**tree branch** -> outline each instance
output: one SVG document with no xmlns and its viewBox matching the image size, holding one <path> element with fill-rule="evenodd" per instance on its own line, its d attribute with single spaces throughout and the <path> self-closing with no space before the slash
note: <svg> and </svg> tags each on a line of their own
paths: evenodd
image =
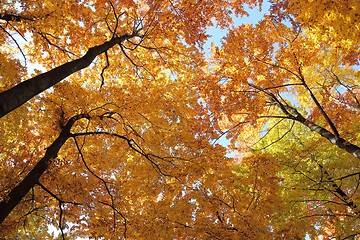
<svg viewBox="0 0 360 240">
<path fill-rule="evenodd" d="M 19 50 L 24 59 L 25 63 L 26 66 L 26 61 L 27 61 L 26 57 L 19 44 L 17 40 L 4 28 L 0 25 L 0 29 L 4 31 L 14 42 Z M 14 29 L 17 31 L 15 28 Z M 1 104 L 0 106 L 1 108 Z"/>
<path fill-rule="evenodd" d="M 168 177 L 173 177 L 178 180 L 180 180 L 176 177 L 170 175 L 164 172 L 163 172 L 158 163 L 154 162 L 153 155 L 146 153 L 139 145 L 139 144 L 132 139 L 130 139 L 122 135 L 115 133 L 100 131 L 97 132 L 87 132 L 75 133 L 71 135 L 74 137 L 80 136 L 95 135 L 106 135 L 119 138 L 125 140 L 131 149 L 138 153 L 149 161 L 157 172 L 161 175 Z M 161 159 L 163 158 L 159 157 L 157 157 Z"/>
<path fill-rule="evenodd" d="M 18 15 L 4 13 L 0 13 L 0 20 L 3 20 L 9 22 L 7 21 L 21 22 L 23 20 L 31 21 L 35 21 L 34 19 Z"/>
<path fill-rule="evenodd" d="M 307 84 L 301 70 L 301 69 L 300 65 L 298 68 L 299 76 L 300 81 L 302 82 L 305 88 L 309 93 L 311 98 L 324 117 L 326 121 L 329 125 L 334 134 L 335 138 L 340 138 L 340 134 L 338 132 L 336 127 L 328 115 L 323 108 L 320 103 L 315 96 L 312 91 Z"/>
<path fill-rule="evenodd" d="M 103 68 L 100 75 L 101 77 L 101 81 L 100 90 L 101 92 L 101 89 L 105 82 L 104 75 L 105 70 L 110 66 L 109 61 L 108 54 L 106 50 L 105 53 L 106 64 Z"/>
<path fill-rule="evenodd" d="M 323 173 L 326 179 L 326 181 L 330 183 L 333 189 L 330 190 L 330 191 L 349 207 L 353 210 L 355 214 L 359 214 L 360 213 L 358 209 L 357 208 L 356 210 L 357 206 L 351 199 L 331 177 L 329 173 L 325 170 L 324 169 Z M 320 164 L 317 165 L 323 170 L 323 166 Z"/>
<path fill-rule="evenodd" d="M 326 129 L 312 122 L 305 118 L 299 113 L 298 114 L 294 119 L 295 120 L 303 124 L 311 130 L 317 133 L 326 139 L 333 144 L 342 149 L 343 149 L 357 158 L 360 159 L 360 147 L 351 143 L 340 137 L 338 137 Z"/>
<path fill-rule="evenodd" d="M 251 83 L 248 83 L 248 85 L 268 95 L 271 99 L 280 109 L 286 116 L 283 117 L 294 120 L 301 123 L 307 127 L 312 131 L 317 133 L 329 141 L 333 144 L 342 149 L 343 149 L 357 158 L 360 159 L 360 147 L 349 142 L 335 134 L 324 128 L 314 123 L 307 119 L 298 112 L 297 109 L 287 105 L 285 105 L 271 92 L 261 87 Z M 333 131 L 337 129 L 335 128 Z"/>
</svg>

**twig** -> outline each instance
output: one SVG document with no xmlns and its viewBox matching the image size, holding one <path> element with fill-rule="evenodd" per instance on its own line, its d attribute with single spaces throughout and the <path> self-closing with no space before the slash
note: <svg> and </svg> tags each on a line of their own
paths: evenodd
<svg viewBox="0 0 360 240">
<path fill-rule="evenodd" d="M 16 45 L 23 57 L 25 62 L 25 66 L 27 64 L 27 60 L 25 55 L 17 41 L 7 30 L 0 25 L 0 29 L 2 30 L 14 41 Z"/>
<path fill-rule="evenodd" d="M 107 51 L 105 51 L 106 64 L 102 70 L 101 74 L 100 74 L 102 82 L 101 80 L 100 90 L 99 88 L 100 92 L 101 90 L 101 89 L 104 84 L 104 74 L 105 70 L 109 67 L 109 60 Z"/>
<path fill-rule="evenodd" d="M 267 145 L 259 149 L 253 149 L 254 151 L 258 151 L 263 150 L 280 141 L 292 130 L 295 123 L 295 121 L 292 121 L 292 124 L 290 128 L 283 134 L 282 135 L 282 136 L 274 141 L 273 141 Z M 254 145 L 256 144 L 264 138 L 266 136 L 263 136 L 259 141 L 254 144 Z M 281 119 L 277 124 L 281 122 L 284 119 Z M 271 131 L 270 129 L 269 131 Z"/>
</svg>

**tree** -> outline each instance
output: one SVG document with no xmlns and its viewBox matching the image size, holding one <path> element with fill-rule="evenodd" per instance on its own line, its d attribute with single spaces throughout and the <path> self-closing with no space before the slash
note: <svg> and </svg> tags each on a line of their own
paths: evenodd
<svg viewBox="0 0 360 240">
<path fill-rule="evenodd" d="M 193 216 L 192 209 L 197 209 L 194 194 L 198 197 L 206 194 L 205 190 L 198 191 L 199 185 L 210 177 L 206 173 L 218 169 L 223 169 L 223 175 L 230 174 L 229 166 L 219 164 L 226 161 L 222 147 L 210 145 L 210 131 L 197 100 L 192 77 L 203 64 L 202 57 L 198 48 L 206 38 L 205 28 L 211 24 L 214 17 L 224 27 L 231 19 L 223 16 L 223 12 L 228 12 L 229 3 L 214 5 L 211 0 L 200 3 L 183 2 L 143 1 L 135 3 L 131 1 L 95 1 L 90 3 L 74 1 L 26 1 L 14 2 L 3 2 L 1 8 L 2 78 L 1 109 L 1 176 L 1 231 L 2 237 L 30 237 L 41 238 L 50 236 L 46 228 L 51 225 L 58 227 L 62 238 L 74 236 L 111 237 L 137 237 L 145 235 L 144 222 L 148 222 L 147 229 L 152 229 L 156 223 L 159 236 L 184 235 L 192 229 Z M 37 69 L 26 81 L 19 80 L 27 77 L 26 65 L 29 61 L 43 66 L 46 70 L 41 75 Z"/>
<path fill-rule="evenodd" d="M 281 185 L 284 198 L 283 203 L 292 202 L 297 207 L 308 207 L 299 211 L 290 211 L 291 219 L 306 218 L 318 228 L 314 234 L 309 227 L 301 227 L 300 235 L 293 233 L 290 238 L 298 237 L 303 238 L 305 233 L 316 236 L 320 234 L 341 239 L 353 238 L 359 234 L 357 227 L 359 220 L 359 197 L 358 186 L 360 150 L 359 135 L 359 91 L 358 40 L 347 34 L 351 29 L 344 27 L 342 19 L 348 9 L 357 8 L 358 2 L 342 7 L 321 2 L 291 1 L 274 2 L 271 13 L 255 26 L 247 24 L 230 31 L 225 40 L 222 48 L 214 47 L 213 52 L 214 57 L 208 77 L 203 79 L 203 92 L 206 103 L 219 133 L 228 137 L 231 141 L 231 148 L 239 152 L 239 159 L 248 151 L 255 156 L 261 152 L 275 159 L 283 167 L 277 175 L 282 177 Z M 350 14 L 344 23 L 358 24 L 359 14 Z M 338 21 L 334 29 L 328 27 L 328 21 Z M 309 15 L 309 7 L 317 10 L 315 15 Z M 271 225 L 275 232 L 284 226 Z M 343 45 L 344 40 L 352 44 Z M 329 34 L 335 29 L 336 34 Z M 317 14 L 324 17 L 316 18 Z M 320 6 L 314 8 L 314 3 Z M 330 13 L 322 15 L 324 11 Z"/>
<path fill-rule="evenodd" d="M 148 238 L 149 234 L 157 239 L 171 238 L 252 239 L 303 239 L 306 235 L 345 238 L 356 238 L 359 218 L 358 183 L 359 175 L 358 76 L 358 39 L 348 34 L 349 28 L 323 28 L 328 21 L 344 22 L 345 27 L 358 22 L 357 3 L 349 1 L 348 7 L 319 5 L 318 19 L 308 19 L 309 4 L 298 1 L 273 1 L 269 14 L 256 25 L 232 26 L 232 15 L 245 15 L 244 5 L 261 6 L 262 1 L 107 1 L 5 1 L 0 8 L 1 76 L 0 163 L 0 238 L 55 238 L 48 229 L 56 226 L 62 239 L 79 237 L 137 239 Z M 221 47 L 213 47 L 212 59 L 206 58 L 202 46 L 208 37 L 206 30 L 215 23 L 230 30 Z M 225 135 L 232 141 L 229 146 L 221 146 L 217 140 Z M 43 66 L 44 71 L 29 68 L 28 62 Z M 347 19 L 336 13 L 346 11 L 353 11 Z M 324 11 L 331 14 L 321 17 Z"/>
</svg>

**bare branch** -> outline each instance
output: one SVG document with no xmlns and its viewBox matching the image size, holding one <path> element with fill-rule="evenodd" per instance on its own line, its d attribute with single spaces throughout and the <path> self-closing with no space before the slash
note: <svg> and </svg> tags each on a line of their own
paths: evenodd
<svg viewBox="0 0 360 240">
<path fill-rule="evenodd" d="M 19 22 L 24 21 L 22 20 L 31 21 L 35 21 L 35 20 L 31 18 L 18 15 L 4 13 L 0 13 L 0 20 L 4 20 L 8 22 L 10 21 Z"/>
<path fill-rule="evenodd" d="M 64 53 L 66 53 L 74 56 L 79 57 L 79 56 L 64 48 L 59 46 L 58 45 L 53 43 L 46 35 L 48 35 L 54 38 L 57 38 L 52 35 L 47 33 L 37 32 L 42 38 L 44 38 L 47 43 L 52 46 L 58 49 Z"/>
<path fill-rule="evenodd" d="M 354 99 L 357 105 L 357 107 L 359 107 L 360 109 L 360 101 L 357 97 L 355 93 L 352 91 L 352 87 L 349 86 L 343 83 L 339 78 L 333 71 L 331 68 L 330 72 L 332 75 L 332 76 L 338 83 L 339 84 L 347 89 L 347 90 Z"/>
<path fill-rule="evenodd" d="M 65 236 L 62 225 L 64 212 L 63 213 L 62 204 L 65 203 L 69 203 L 77 205 L 82 205 L 77 203 L 71 202 L 66 202 L 61 199 L 53 193 L 43 185 L 39 182 L 36 184 L 41 187 L 44 190 L 50 195 L 58 201 L 59 207 L 59 221 L 58 226 L 60 230 L 61 234 L 63 240 L 65 240 Z"/>
<path fill-rule="evenodd" d="M 284 70 L 287 72 L 288 72 L 297 78 L 300 79 L 300 75 L 299 75 L 293 71 L 285 67 L 279 65 L 275 63 L 270 63 L 257 57 L 258 56 L 254 56 L 255 59 L 260 62 L 270 66 Z"/>
<path fill-rule="evenodd" d="M 101 80 L 100 90 L 101 92 L 101 89 L 104 84 L 104 75 L 103 77 L 105 70 L 109 67 L 109 63 L 108 54 L 106 50 L 105 52 L 106 64 L 102 70 L 100 75 L 101 77 L 102 82 Z"/>
<path fill-rule="evenodd" d="M 292 121 L 292 125 L 290 127 L 286 132 L 282 134 L 282 136 L 277 139 L 274 141 L 273 141 L 267 145 L 259 149 L 253 149 L 254 151 L 258 151 L 263 150 L 280 141 L 292 130 L 295 123 L 295 121 Z M 254 145 L 256 144 L 264 138 L 265 136 L 263 137 L 256 143 Z M 280 123 L 283 119 L 282 119 L 276 124 Z M 271 131 L 271 130 L 272 129 L 268 130 Z"/>
<path fill-rule="evenodd" d="M 4 28 L 0 25 L 0 29 L 4 31 L 14 42 L 22 55 L 24 59 L 25 63 L 25 66 L 27 61 L 27 60 L 25 55 L 16 39 Z"/>
</svg>

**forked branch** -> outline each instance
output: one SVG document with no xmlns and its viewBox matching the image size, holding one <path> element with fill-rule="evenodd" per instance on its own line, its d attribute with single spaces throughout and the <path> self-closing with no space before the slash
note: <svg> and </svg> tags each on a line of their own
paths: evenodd
<svg viewBox="0 0 360 240">
<path fill-rule="evenodd" d="M 290 119 L 294 120 L 304 125 L 311 130 L 315 132 L 326 139 L 333 144 L 342 149 L 343 149 L 357 158 L 360 159 L 360 147 L 351 143 L 337 135 L 336 135 L 325 128 L 320 126 L 306 118 L 295 108 L 291 106 L 283 104 L 272 92 L 254 84 L 248 82 L 248 85 L 266 94 L 280 109 L 285 115 L 284 117 Z"/>
</svg>

